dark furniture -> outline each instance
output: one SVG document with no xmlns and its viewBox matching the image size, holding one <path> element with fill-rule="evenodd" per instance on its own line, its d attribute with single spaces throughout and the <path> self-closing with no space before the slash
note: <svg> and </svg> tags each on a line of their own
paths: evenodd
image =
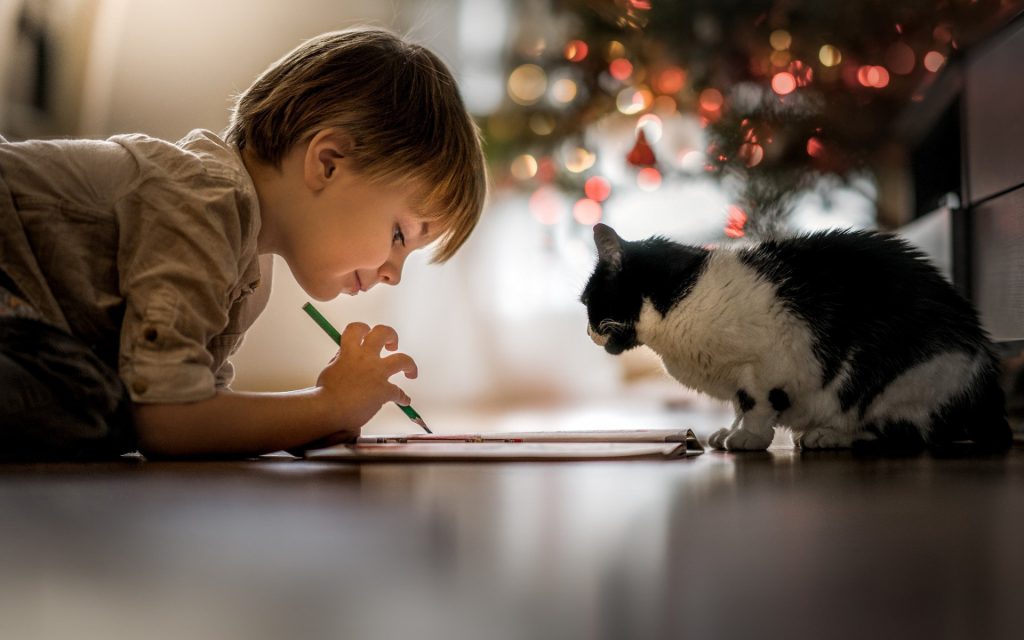
<svg viewBox="0 0 1024 640">
<path fill-rule="evenodd" d="M 1011 419 L 1020 433 L 1024 404 L 1024 67 L 1024 16 L 1019 16 L 967 40 L 960 56 L 954 57 L 931 85 L 923 89 L 903 118 L 899 128 L 910 148 L 915 217 L 944 214 L 949 217 L 948 235 L 952 250 L 952 273 L 956 286 L 977 305 L 986 328 L 998 344 L 1004 360 L 1005 382 Z"/>
</svg>

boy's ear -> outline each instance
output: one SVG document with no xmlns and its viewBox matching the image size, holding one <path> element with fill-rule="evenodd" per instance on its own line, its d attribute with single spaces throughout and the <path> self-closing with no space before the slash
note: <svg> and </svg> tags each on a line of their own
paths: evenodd
<svg viewBox="0 0 1024 640">
<path fill-rule="evenodd" d="M 345 159 L 352 144 L 347 136 L 336 129 L 324 129 L 316 133 L 308 143 L 304 160 L 304 178 L 307 186 L 314 191 L 319 191 L 325 187 L 343 171 Z"/>
</svg>

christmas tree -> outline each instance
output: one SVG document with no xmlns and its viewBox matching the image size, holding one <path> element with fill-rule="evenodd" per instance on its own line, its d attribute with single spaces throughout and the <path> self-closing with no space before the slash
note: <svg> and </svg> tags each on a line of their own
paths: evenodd
<svg viewBox="0 0 1024 640">
<path fill-rule="evenodd" d="M 735 203 L 724 213 L 723 234 L 728 237 L 761 236 L 779 231 L 796 197 L 825 176 L 845 176 L 871 166 L 874 158 L 892 144 L 892 122 L 911 101 L 919 100 L 950 57 L 1021 8 L 1017 0 L 872 0 L 844 3 L 821 0 L 562 0 L 553 2 L 546 20 L 527 12 L 508 63 L 507 105 L 483 121 L 496 176 L 530 191 L 542 222 L 545 199 L 554 188 L 578 199 L 573 212 L 580 225 L 600 220 L 602 202 L 619 191 L 625 175 L 641 189 L 656 189 L 662 181 L 712 175 L 729 184 Z M 618 160 L 630 170 L 614 180 L 598 171 L 597 138 L 625 129 L 633 136 L 631 146 Z M 687 121 L 697 123 L 697 135 L 678 134 Z M 676 135 L 665 135 L 671 123 Z"/>
</svg>

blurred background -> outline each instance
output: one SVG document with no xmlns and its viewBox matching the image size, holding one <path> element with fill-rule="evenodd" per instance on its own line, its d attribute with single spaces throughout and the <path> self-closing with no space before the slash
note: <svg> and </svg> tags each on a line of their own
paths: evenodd
<svg viewBox="0 0 1024 640">
<path fill-rule="evenodd" d="M 1008 0 L 903 0 L 842 3 L 808 0 L 392 0 L 295 0 L 285 3 L 233 0 L 0 0 L 0 133 L 10 139 L 71 136 L 98 137 L 137 131 L 175 141 L 193 128 L 224 130 L 232 101 L 265 67 L 309 36 L 360 24 L 383 25 L 435 50 L 450 65 L 486 139 L 492 182 L 490 201 L 477 232 L 459 255 L 442 267 L 427 265 L 427 255 L 411 257 L 400 286 L 319 305 L 336 326 L 355 321 L 393 325 L 420 368 L 420 379 L 401 383 L 425 417 L 441 430 L 454 430 L 460 415 L 546 416 L 547 427 L 651 426 L 691 419 L 718 428 L 729 410 L 686 392 L 665 377 L 656 358 L 643 348 L 612 358 L 590 342 L 579 294 L 595 260 L 590 227 L 603 220 L 629 240 L 656 234 L 695 244 L 738 244 L 777 234 L 834 227 L 898 229 L 927 250 L 949 277 L 969 295 L 972 275 L 958 266 L 956 225 L 965 200 L 962 110 L 970 96 L 962 90 L 973 52 L 1017 14 L 1021 3 Z M 334 348 L 300 309 L 307 298 L 278 261 L 270 304 L 236 357 L 236 389 L 281 390 L 310 386 Z M 1017 307 L 1009 316 L 983 309 L 989 329 L 1003 342 L 1023 339 Z M 409 428 L 402 414 L 388 406 L 371 422 L 370 429 Z M 1022 262 L 1015 253 L 1000 268 L 1006 273 Z"/>
</svg>

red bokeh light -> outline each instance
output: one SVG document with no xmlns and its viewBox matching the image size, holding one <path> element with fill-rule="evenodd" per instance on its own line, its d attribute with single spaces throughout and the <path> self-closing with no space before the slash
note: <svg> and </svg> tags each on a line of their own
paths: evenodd
<svg viewBox="0 0 1024 640">
<path fill-rule="evenodd" d="M 597 202 L 603 202 L 611 195 L 611 184 L 606 178 L 599 176 L 592 176 L 584 183 L 584 191 L 587 197 Z"/>
<path fill-rule="evenodd" d="M 857 72 L 857 80 L 862 86 L 876 88 L 885 88 L 889 83 L 890 75 L 887 69 L 882 66 L 876 66 L 866 65 L 860 67 Z"/>
<path fill-rule="evenodd" d="M 654 191 L 659 187 L 662 181 L 661 173 L 656 169 L 652 167 L 647 167 L 639 171 L 637 177 L 637 182 L 639 187 L 647 191 Z"/>
<path fill-rule="evenodd" d="M 772 88 L 778 95 L 786 95 L 794 91 L 797 86 L 797 82 L 793 74 L 786 72 L 781 72 L 774 75 L 771 82 Z"/>
<path fill-rule="evenodd" d="M 566 46 L 564 52 L 566 59 L 572 62 L 581 62 L 587 57 L 589 50 L 588 44 L 581 40 L 571 40 Z"/>
<path fill-rule="evenodd" d="M 617 58 L 610 63 L 609 68 L 609 73 L 616 79 L 620 81 L 625 81 L 630 77 L 633 71 L 633 65 L 626 58 Z"/>
<path fill-rule="evenodd" d="M 715 88 L 708 88 L 701 92 L 699 100 L 701 109 L 707 112 L 715 112 L 721 109 L 724 102 L 723 94 Z"/>
<path fill-rule="evenodd" d="M 806 148 L 808 155 L 815 158 L 819 158 L 823 156 L 825 149 L 821 140 L 815 137 L 808 138 Z"/>
<path fill-rule="evenodd" d="M 686 72 L 678 66 L 672 66 L 665 69 L 658 74 L 654 82 L 654 87 L 659 93 L 666 94 L 672 94 L 676 93 L 682 89 L 686 80 Z"/>
</svg>

